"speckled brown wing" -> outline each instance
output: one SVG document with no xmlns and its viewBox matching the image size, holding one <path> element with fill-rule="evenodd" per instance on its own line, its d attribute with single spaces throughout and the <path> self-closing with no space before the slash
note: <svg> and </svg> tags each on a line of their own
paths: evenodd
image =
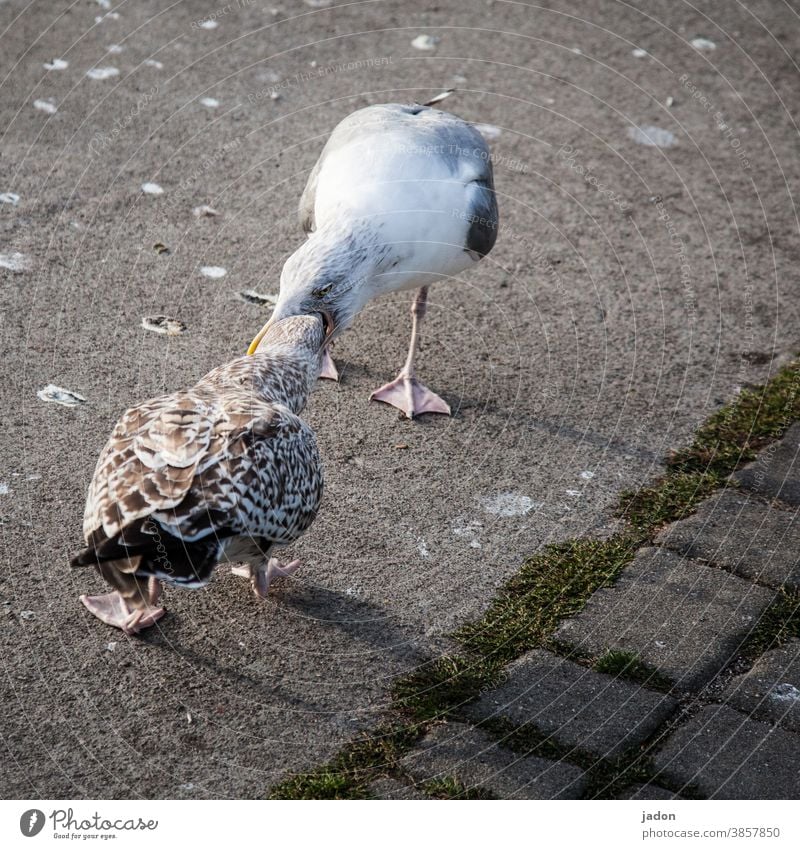
<svg viewBox="0 0 800 849">
<path fill-rule="evenodd" d="M 286 407 L 277 404 L 262 406 L 258 415 L 245 426 L 231 433 L 218 461 L 203 468 L 195 477 L 184 499 L 174 507 L 157 511 L 152 516 L 168 530 L 187 541 L 194 541 L 209 533 L 223 529 L 230 535 L 238 535 L 277 544 L 287 544 L 301 535 L 313 522 L 321 500 L 323 487 L 322 467 L 315 436 L 310 427 Z"/>
<path fill-rule="evenodd" d="M 84 517 L 84 535 L 87 541 L 101 527 L 105 538 L 114 537 L 124 528 L 156 511 L 176 507 L 188 493 L 195 475 L 214 459 L 215 451 L 220 449 L 228 433 L 242 424 L 230 418 L 219 405 L 188 391 L 150 400 L 126 411 L 116 426 L 100 457 L 89 489 Z"/>
</svg>

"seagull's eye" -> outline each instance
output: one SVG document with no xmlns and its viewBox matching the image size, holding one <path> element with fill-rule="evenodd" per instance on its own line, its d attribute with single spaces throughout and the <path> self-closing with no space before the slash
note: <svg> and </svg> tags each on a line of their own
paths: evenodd
<svg viewBox="0 0 800 849">
<path fill-rule="evenodd" d="M 327 285 L 327 286 L 313 290 L 312 295 L 316 298 L 323 298 L 332 290 L 333 286 L 332 284 Z"/>
</svg>

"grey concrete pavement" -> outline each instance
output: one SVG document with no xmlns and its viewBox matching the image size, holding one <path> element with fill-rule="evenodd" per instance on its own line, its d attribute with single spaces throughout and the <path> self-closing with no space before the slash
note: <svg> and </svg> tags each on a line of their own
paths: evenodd
<svg viewBox="0 0 800 849">
<path fill-rule="evenodd" d="M 223 3 L 119 3 L 111 16 L 93 3 L 11 3 L 0 4 L 1 193 L 19 196 L 0 203 L 3 372 L 0 463 L 3 557 L 2 581 L 3 731 L 11 766 L 0 776 L 0 795 L 55 797 L 260 797 L 282 776 L 321 762 L 380 715 L 391 679 L 446 649 L 449 630 L 483 611 L 497 588 L 541 545 L 613 526 L 609 510 L 622 489 L 639 486 L 661 470 L 661 458 L 743 385 L 764 380 L 795 351 L 797 322 L 796 124 L 798 28 L 790 9 L 764 0 L 737 9 L 726 3 L 557 3 L 547 10 L 506 3 L 386 1 L 327 8 L 255 2 L 221 12 Z M 337 348 L 343 383 L 321 385 L 308 410 L 325 458 L 328 486 L 320 520 L 292 552 L 307 564 L 262 604 L 223 569 L 206 591 L 166 593 L 167 618 L 142 639 L 128 640 L 86 616 L 76 597 L 101 585 L 91 571 L 69 572 L 67 558 L 78 546 L 85 492 L 98 452 L 126 404 L 189 384 L 210 368 L 242 352 L 267 312 L 236 297 L 241 290 L 275 293 L 282 264 L 303 239 L 295 219 L 296 202 L 328 132 L 349 111 L 376 101 L 423 99 L 453 85 L 461 90 L 446 105 L 467 119 L 491 125 L 502 225 L 493 254 L 463 279 L 433 287 L 420 367 L 427 384 L 452 404 L 454 417 L 404 422 L 390 408 L 366 402 L 370 391 L 394 375 L 407 344 L 409 294 L 371 303 Z M 182 319 L 188 332 L 172 339 L 141 329 L 141 318 L 156 312 Z M 37 391 L 52 383 L 83 394 L 88 403 L 72 409 L 38 400 Z M 651 124 L 675 134 L 669 149 L 639 144 L 628 130 Z M 410 46 L 424 32 L 441 39 L 428 53 Z M 224 278 L 203 277 L 202 266 L 224 267 Z M 201 203 L 219 210 L 217 217 L 194 217 Z M 86 76 L 95 67 L 118 69 L 101 80 Z M 691 46 L 700 35 L 716 43 L 713 51 Z M 148 181 L 163 187 L 163 195 L 141 192 Z M 216 13 L 217 28 L 198 26 Z M 46 70 L 56 57 L 68 67 Z"/>
</svg>

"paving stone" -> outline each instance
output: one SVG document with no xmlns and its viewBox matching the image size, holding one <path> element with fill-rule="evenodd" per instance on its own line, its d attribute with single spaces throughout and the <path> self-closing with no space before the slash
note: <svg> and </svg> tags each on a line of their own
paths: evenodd
<svg viewBox="0 0 800 849">
<path fill-rule="evenodd" d="M 447 723 L 434 728 L 404 760 L 403 765 L 418 782 L 453 777 L 469 788 L 482 787 L 502 799 L 546 799 L 579 798 L 585 783 L 582 770 L 570 764 L 533 757 L 524 757 L 501 747 L 484 732 L 462 723 Z"/>
<path fill-rule="evenodd" d="M 787 431 L 783 438 L 760 452 L 755 461 L 736 473 L 734 477 L 743 486 L 763 496 L 776 497 L 794 506 L 800 506 L 800 423 L 795 423 Z"/>
<path fill-rule="evenodd" d="M 632 786 L 617 796 L 618 799 L 644 800 L 660 801 L 663 800 L 673 800 L 679 797 L 673 792 L 654 784 L 650 784 L 644 785 L 638 784 Z"/>
<path fill-rule="evenodd" d="M 598 673 L 545 651 L 535 650 L 518 659 L 508 667 L 508 677 L 501 686 L 486 693 L 470 709 L 470 715 L 477 720 L 500 716 L 518 725 L 529 723 L 558 742 L 585 750 L 604 757 L 612 757 L 649 737 L 676 707 L 676 701 L 670 697 L 609 675 Z"/>
<path fill-rule="evenodd" d="M 374 799 L 391 800 L 422 800 L 428 798 L 415 787 L 407 785 L 395 779 L 389 778 L 383 778 L 375 781 L 368 787 L 371 795 Z"/>
<path fill-rule="evenodd" d="M 720 799 L 797 799 L 800 795 L 800 736 L 748 718 L 726 706 L 711 705 L 704 708 L 684 726 L 675 732 L 655 759 L 656 767 L 673 783 L 694 785 L 707 797 Z"/>
<path fill-rule="evenodd" d="M 765 653 L 746 674 L 733 678 L 721 697 L 726 703 L 756 718 L 770 721 L 787 730 L 800 732 L 800 641 L 794 640 L 781 647 Z"/>
<path fill-rule="evenodd" d="M 656 538 L 656 542 L 689 557 L 710 561 L 748 579 L 757 580 L 774 587 L 785 585 L 795 587 L 800 586 L 800 521 L 795 511 L 777 509 L 741 491 L 726 490 L 703 502 L 693 516 L 666 527 Z"/>
<path fill-rule="evenodd" d="M 658 669 L 682 688 L 696 689 L 712 678 L 736 653 L 741 643 L 775 595 L 773 591 L 749 583 L 720 569 L 707 566 L 664 549 L 646 548 L 638 552 L 632 564 L 625 568 L 615 587 L 598 589 L 580 614 L 564 622 L 556 633 L 557 637 L 593 654 L 599 654 L 608 648 L 636 652 L 642 661 Z"/>
</svg>

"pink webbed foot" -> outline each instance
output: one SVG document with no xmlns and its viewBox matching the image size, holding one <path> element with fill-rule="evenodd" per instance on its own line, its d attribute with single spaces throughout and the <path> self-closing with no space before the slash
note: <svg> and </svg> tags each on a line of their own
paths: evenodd
<svg viewBox="0 0 800 849">
<path fill-rule="evenodd" d="M 122 630 L 127 635 L 133 635 L 144 629 L 153 625 L 164 616 L 166 611 L 160 607 L 149 606 L 143 609 L 131 607 L 117 591 L 103 595 L 93 596 L 81 595 L 80 600 L 89 611 L 96 617 L 107 624 Z"/>
<path fill-rule="evenodd" d="M 321 370 L 319 375 L 320 379 L 327 379 L 335 381 L 339 381 L 339 376 L 337 368 L 334 361 L 331 356 L 329 349 L 331 345 L 327 345 L 323 351 L 323 356 Z"/>
<path fill-rule="evenodd" d="M 232 574 L 250 579 L 254 593 L 260 598 L 266 598 L 272 580 L 278 577 L 288 577 L 298 570 L 302 564 L 300 560 L 295 560 L 286 565 L 282 565 L 277 558 L 270 558 L 267 563 L 262 563 L 256 566 L 248 565 L 232 568 Z"/>
<path fill-rule="evenodd" d="M 450 415 L 451 411 L 450 407 L 441 397 L 434 393 L 412 376 L 401 373 L 397 378 L 372 393 L 369 400 L 377 400 L 394 406 L 402 411 L 410 419 L 425 413 L 436 413 Z"/>
</svg>

